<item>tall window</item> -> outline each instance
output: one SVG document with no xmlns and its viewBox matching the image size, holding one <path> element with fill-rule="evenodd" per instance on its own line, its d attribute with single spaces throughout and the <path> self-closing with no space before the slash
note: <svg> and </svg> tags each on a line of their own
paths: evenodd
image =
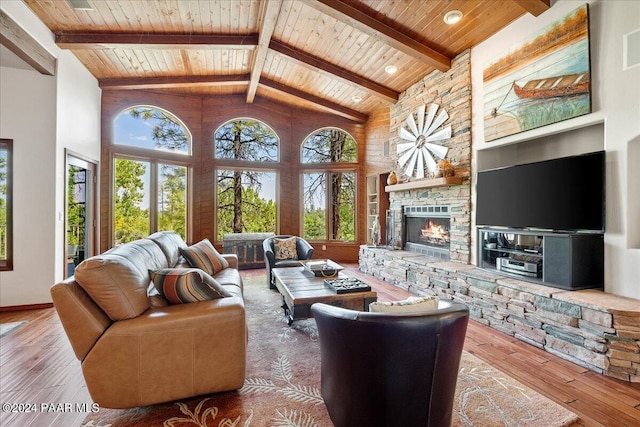
<svg viewBox="0 0 640 427">
<path fill-rule="evenodd" d="M 169 112 L 154 107 L 136 106 L 123 111 L 115 120 L 114 142 L 118 149 L 114 163 L 114 244 L 120 244 L 144 237 L 157 230 L 174 230 L 186 238 L 187 228 L 187 180 L 188 168 L 180 162 L 176 155 L 188 155 L 191 150 L 191 136 L 180 120 Z"/>
<path fill-rule="evenodd" d="M 241 170 L 217 170 L 217 203 L 218 207 L 217 214 L 217 239 L 222 240 L 224 234 L 246 232 L 276 232 L 276 173 Z"/>
<path fill-rule="evenodd" d="M 0 139 L 0 271 L 13 270 L 13 244 L 12 219 L 12 140 L 8 139 Z"/>
<path fill-rule="evenodd" d="M 265 124 L 253 119 L 242 118 L 230 121 L 221 126 L 214 134 L 215 155 L 220 167 L 216 172 L 217 230 L 216 237 L 219 242 L 225 234 L 247 232 L 275 232 L 277 227 L 276 193 L 277 173 L 268 169 L 269 163 L 277 162 L 279 154 L 279 139 L 273 130 Z"/>
<path fill-rule="evenodd" d="M 172 230 L 180 233 L 183 237 L 186 236 L 187 198 L 186 199 L 187 176 L 187 168 L 182 166 L 163 164 L 158 164 L 158 196 L 157 200 L 158 224 L 158 230 Z"/>
<path fill-rule="evenodd" d="M 302 145 L 301 158 L 304 170 L 302 175 L 303 185 L 303 238 L 310 240 L 327 240 L 351 242 L 355 240 L 356 218 L 356 191 L 357 173 L 353 164 L 357 161 L 357 145 L 353 137 L 340 129 L 326 128 L 318 131 L 307 138 Z"/>
</svg>

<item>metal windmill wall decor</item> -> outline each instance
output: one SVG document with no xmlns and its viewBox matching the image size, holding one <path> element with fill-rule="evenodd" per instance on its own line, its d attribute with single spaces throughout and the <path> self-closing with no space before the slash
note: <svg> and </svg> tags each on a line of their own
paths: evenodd
<svg viewBox="0 0 640 427">
<path fill-rule="evenodd" d="M 399 131 L 399 137 L 407 142 L 402 142 L 397 145 L 398 163 L 408 177 L 414 176 L 414 171 L 417 178 L 425 178 L 425 166 L 431 174 L 436 173 L 437 162 L 434 156 L 440 159 L 444 159 L 448 151 L 447 147 L 435 144 L 434 142 L 449 139 L 452 131 L 450 125 L 440 128 L 449 117 L 446 111 L 442 108 L 438 114 L 439 105 L 433 103 L 429 105 L 429 109 L 425 117 L 426 104 L 418 108 L 415 120 L 413 114 L 408 116 L 405 122 L 408 128 L 401 127 Z"/>
</svg>

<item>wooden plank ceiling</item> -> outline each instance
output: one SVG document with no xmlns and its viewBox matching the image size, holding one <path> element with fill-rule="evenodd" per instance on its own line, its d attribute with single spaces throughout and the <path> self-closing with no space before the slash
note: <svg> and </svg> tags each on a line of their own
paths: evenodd
<svg viewBox="0 0 640 427">
<path fill-rule="evenodd" d="M 363 123 L 372 112 L 397 101 L 400 93 L 434 70 L 446 71 L 454 57 L 490 36 L 525 13 L 537 16 L 549 8 L 549 0 L 206 0 L 88 0 L 92 9 L 73 9 L 66 0 L 23 0 L 55 34 L 58 47 L 71 50 L 97 79 L 103 89 L 150 89 L 190 95 L 244 94 L 247 103 L 253 102 L 256 96 L 278 100 L 297 107 L 330 112 Z M 444 13 L 454 9 L 462 11 L 465 16 L 455 26 L 443 23 Z M 395 75 L 384 72 L 387 65 L 398 67 Z"/>
</svg>

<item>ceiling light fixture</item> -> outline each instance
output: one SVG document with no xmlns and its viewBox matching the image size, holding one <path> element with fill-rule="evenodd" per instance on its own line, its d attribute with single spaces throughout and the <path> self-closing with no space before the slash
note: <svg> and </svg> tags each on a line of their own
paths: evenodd
<svg viewBox="0 0 640 427">
<path fill-rule="evenodd" d="M 362 97 L 361 97 L 358 95 L 353 95 L 355 96 L 351 96 L 353 97 L 351 98 L 354 103 L 360 103 L 358 102 L 362 101 Z"/>
<path fill-rule="evenodd" d="M 395 74 L 398 70 L 398 68 L 394 65 L 389 65 L 385 67 L 385 72 L 389 74 Z"/>
<path fill-rule="evenodd" d="M 94 10 L 94 8 L 92 4 L 91 4 L 89 0 L 66 0 L 67 2 L 73 9 L 78 10 Z"/>
<path fill-rule="evenodd" d="M 456 10 L 451 10 L 445 14 L 443 19 L 446 24 L 451 25 L 452 25 L 458 22 L 462 19 L 463 15 L 462 11 Z"/>
</svg>

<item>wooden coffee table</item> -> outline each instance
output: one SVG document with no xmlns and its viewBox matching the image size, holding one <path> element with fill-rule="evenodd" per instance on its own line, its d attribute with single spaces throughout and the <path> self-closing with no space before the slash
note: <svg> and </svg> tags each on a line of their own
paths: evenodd
<svg viewBox="0 0 640 427">
<path fill-rule="evenodd" d="M 310 308 L 313 303 L 324 303 L 353 310 L 368 311 L 369 303 L 377 301 L 377 293 L 372 291 L 343 293 L 339 294 L 324 283 L 325 278 L 316 276 L 303 267 L 285 267 L 281 268 L 274 268 L 272 271 L 275 278 L 276 287 L 283 297 L 283 307 L 289 326 L 296 320 L 312 317 Z M 345 274 L 340 272 L 336 277 L 341 278 L 347 278 Z"/>
</svg>

